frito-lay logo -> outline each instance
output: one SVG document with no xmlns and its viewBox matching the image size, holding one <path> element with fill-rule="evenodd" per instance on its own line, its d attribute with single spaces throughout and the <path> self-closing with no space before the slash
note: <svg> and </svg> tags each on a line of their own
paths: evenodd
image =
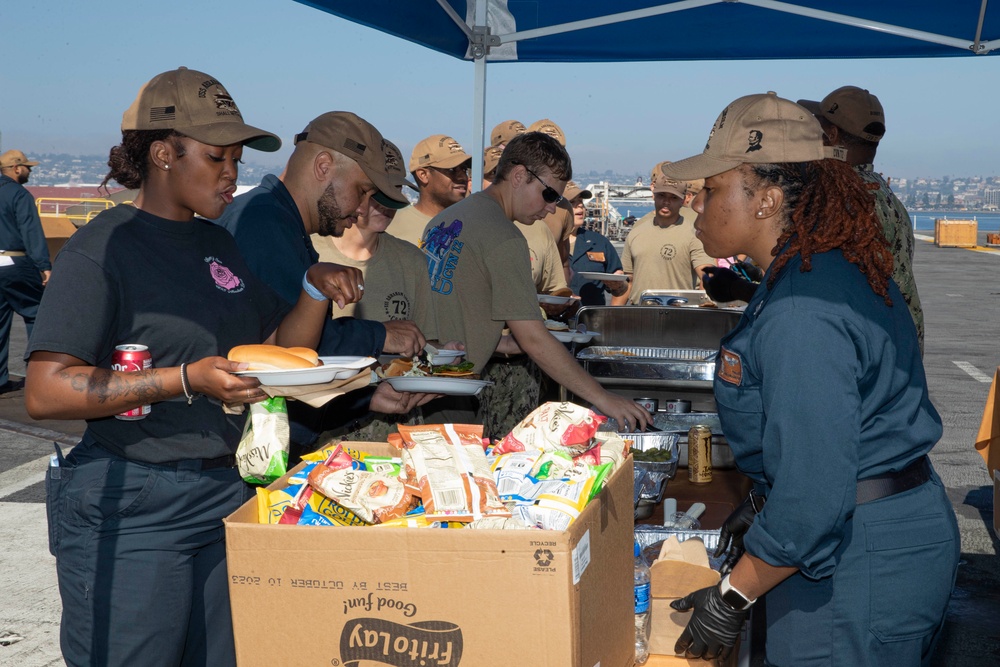
<svg viewBox="0 0 1000 667">
<path fill-rule="evenodd" d="M 444 621 L 423 621 L 405 625 L 377 618 L 361 618 L 349 621 L 344 627 L 340 641 L 340 655 L 344 667 L 357 667 L 363 661 L 396 667 L 456 667 L 460 664 L 463 648 L 462 632 L 458 625 Z"/>
<path fill-rule="evenodd" d="M 547 567 L 552 563 L 554 556 L 550 550 L 546 549 L 537 549 L 534 554 L 534 557 L 537 563 L 541 567 Z"/>
</svg>

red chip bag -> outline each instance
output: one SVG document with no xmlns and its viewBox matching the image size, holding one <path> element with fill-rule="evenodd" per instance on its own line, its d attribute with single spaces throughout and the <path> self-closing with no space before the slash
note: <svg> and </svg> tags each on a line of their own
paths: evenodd
<svg viewBox="0 0 1000 667">
<path fill-rule="evenodd" d="M 593 438 L 599 427 L 607 418 L 597 414 L 587 408 L 568 402 L 547 402 L 534 410 L 511 431 L 494 449 L 494 454 L 529 450 L 554 451 L 564 451 L 575 457 L 593 447 Z"/>
</svg>

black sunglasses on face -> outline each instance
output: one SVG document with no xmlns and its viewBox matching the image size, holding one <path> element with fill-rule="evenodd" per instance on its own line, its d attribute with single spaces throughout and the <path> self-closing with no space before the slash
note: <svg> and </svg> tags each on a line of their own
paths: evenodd
<svg viewBox="0 0 1000 667">
<path fill-rule="evenodd" d="M 545 202 L 549 204 L 557 204 L 564 199 L 556 190 L 548 185 L 541 179 L 529 168 L 525 165 L 520 165 L 525 167 L 526 171 L 543 185 L 542 197 Z"/>
</svg>

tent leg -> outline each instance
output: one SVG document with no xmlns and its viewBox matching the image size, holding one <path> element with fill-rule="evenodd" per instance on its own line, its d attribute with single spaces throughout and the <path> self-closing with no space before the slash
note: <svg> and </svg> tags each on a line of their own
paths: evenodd
<svg viewBox="0 0 1000 667">
<path fill-rule="evenodd" d="M 485 120 L 487 62 L 485 57 L 475 60 L 474 75 L 473 140 L 472 152 L 473 157 L 472 168 L 472 174 L 469 192 L 479 192 L 483 183 Z"/>
</svg>

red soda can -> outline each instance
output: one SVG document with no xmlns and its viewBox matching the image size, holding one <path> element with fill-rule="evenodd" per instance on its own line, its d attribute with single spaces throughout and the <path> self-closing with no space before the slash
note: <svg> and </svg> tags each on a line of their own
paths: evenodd
<svg viewBox="0 0 1000 667">
<path fill-rule="evenodd" d="M 138 344 L 125 344 L 116 346 L 112 358 L 112 370 L 122 372 L 137 372 L 152 368 L 152 358 L 147 346 Z M 151 405 L 144 405 L 116 415 L 117 420 L 137 420 L 145 418 L 151 412 Z"/>
</svg>

